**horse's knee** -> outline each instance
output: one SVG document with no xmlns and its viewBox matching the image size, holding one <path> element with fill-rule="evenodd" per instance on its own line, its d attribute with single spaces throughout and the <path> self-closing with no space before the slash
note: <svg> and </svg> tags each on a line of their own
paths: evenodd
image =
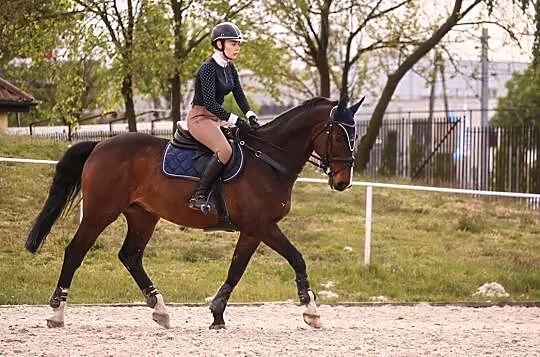
<svg viewBox="0 0 540 357">
<path fill-rule="evenodd" d="M 128 270 L 130 270 L 139 265 L 140 260 L 141 256 L 142 253 L 140 249 L 131 250 L 123 247 L 120 251 L 119 250 L 118 257 L 119 259 Z"/>
</svg>

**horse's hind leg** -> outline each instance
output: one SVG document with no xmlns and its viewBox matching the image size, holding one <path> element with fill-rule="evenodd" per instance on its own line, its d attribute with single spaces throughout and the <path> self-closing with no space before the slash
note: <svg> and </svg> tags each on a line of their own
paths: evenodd
<svg viewBox="0 0 540 357">
<path fill-rule="evenodd" d="M 121 261 L 127 269 L 145 296 L 146 297 L 147 305 L 154 309 L 153 316 L 154 321 L 166 328 L 170 328 L 170 320 L 162 296 L 154 286 L 144 269 L 142 262 L 144 250 L 160 217 L 153 215 L 138 205 L 131 205 L 127 210 L 123 212 L 127 220 L 128 226 L 128 231 L 124 242 L 118 256 Z"/>
<path fill-rule="evenodd" d="M 57 286 L 54 291 L 50 301 L 50 305 L 53 309 L 54 315 L 46 320 L 49 327 L 64 327 L 64 311 L 67 301 L 68 290 L 71 285 L 75 271 L 79 268 L 87 252 L 95 242 L 100 233 L 111 223 L 118 217 L 113 215 L 107 217 L 92 217 L 88 216 L 83 218 L 74 237 L 65 249 L 63 264 Z"/>
<path fill-rule="evenodd" d="M 234 288 L 240 280 L 252 256 L 260 242 L 252 237 L 244 233 L 241 233 L 233 254 L 233 257 L 229 269 L 227 279 L 217 292 L 211 303 L 210 308 L 214 318 L 214 322 L 210 325 L 210 329 L 220 329 L 225 328 L 225 322 L 223 316 L 228 300 Z"/>
</svg>

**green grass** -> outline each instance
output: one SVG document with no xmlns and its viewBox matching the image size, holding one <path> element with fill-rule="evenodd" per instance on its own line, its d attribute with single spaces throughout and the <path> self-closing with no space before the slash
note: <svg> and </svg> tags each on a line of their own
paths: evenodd
<svg viewBox="0 0 540 357">
<path fill-rule="evenodd" d="M 297 183 L 293 192 L 293 206 L 290 214 L 279 225 L 304 256 L 312 285 L 315 291 L 325 289 L 320 285 L 330 280 L 335 282 L 334 292 L 339 295 L 338 301 L 367 301 L 373 296 L 383 295 L 394 301 L 459 301 L 480 299 L 471 295 L 477 287 L 487 282 L 497 281 L 505 287 L 510 296 L 506 300 L 540 300 L 540 232 L 538 212 L 526 209 L 522 203 L 504 199 L 480 199 L 462 195 L 375 188 L 373 205 L 372 264 L 367 270 L 363 265 L 365 189 L 356 187 L 342 193 L 330 191 L 326 185 Z M 47 194 L 54 169 L 52 165 L 0 163 L 0 304 L 45 304 L 56 284 L 63 258 L 63 251 L 75 232 L 78 219 L 77 209 L 58 221 L 41 250 L 35 256 L 23 250 L 26 235 Z M 204 302 L 204 298 L 212 295 L 225 278 L 237 235 L 229 233 L 206 233 L 160 221 L 145 253 L 145 268 L 168 302 Z M 125 219 L 119 218 L 100 237 L 77 272 L 70 291 L 70 301 L 74 303 L 110 303 L 142 301 L 142 295 L 116 256 L 126 231 Z M 262 244 L 255 254 L 242 280 L 232 295 L 231 301 L 271 301 L 296 299 L 294 273 L 285 260 Z M 58 159 L 69 144 L 0 135 L 0 156 L 52 159 Z M 302 176 L 321 177 L 307 166 Z M 352 251 L 343 250 L 347 245 Z"/>
</svg>

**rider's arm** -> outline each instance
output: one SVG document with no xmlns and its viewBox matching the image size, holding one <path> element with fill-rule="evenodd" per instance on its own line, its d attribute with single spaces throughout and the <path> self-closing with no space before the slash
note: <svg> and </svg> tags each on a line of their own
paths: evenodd
<svg viewBox="0 0 540 357">
<path fill-rule="evenodd" d="M 251 109 L 243 90 L 239 78 L 239 76 L 235 67 L 232 63 L 230 63 L 232 74 L 234 86 L 232 90 L 235 99 L 238 105 L 247 118 L 252 114 L 254 115 L 254 113 Z"/>
</svg>

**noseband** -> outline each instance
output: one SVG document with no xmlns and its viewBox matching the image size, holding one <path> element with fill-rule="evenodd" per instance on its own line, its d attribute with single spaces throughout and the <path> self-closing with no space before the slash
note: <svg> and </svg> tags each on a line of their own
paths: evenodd
<svg viewBox="0 0 540 357">
<path fill-rule="evenodd" d="M 349 169 L 353 166 L 355 160 L 354 153 L 354 149 L 355 135 L 350 136 L 346 128 L 348 127 L 355 131 L 355 124 L 348 124 L 335 121 L 334 118 L 335 111 L 337 107 L 333 107 L 330 112 L 330 119 L 326 124 L 313 138 L 313 143 L 321 135 L 325 134 L 327 136 L 326 141 L 326 145 L 325 155 L 321 157 L 317 154 L 311 153 L 307 161 L 311 164 L 319 168 L 333 180 L 333 177 L 344 170 Z M 256 157 L 263 160 L 268 164 L 284 174 L 295 179 L 297 178 L 298 174 L 292 172 L 281 164 L 262 152 L 248 145 L 245 141 L 241 140 L 240 145 L 253 152 Z M 332 156 L 333 136 L 336 130 L 343 130 L 348 140 L 350 152 L 348 156 Z M 267 141 L 255 135 L 248 133 L 247 135 L 273 148 L 283 152 L 295 158 L 302 159 L 301 157 L 281 147 Z M 335 171 L 331 170 L 331 164 L 335 162 L 344 162 L 349 164 L 339 170 Z"/>
</svg>

